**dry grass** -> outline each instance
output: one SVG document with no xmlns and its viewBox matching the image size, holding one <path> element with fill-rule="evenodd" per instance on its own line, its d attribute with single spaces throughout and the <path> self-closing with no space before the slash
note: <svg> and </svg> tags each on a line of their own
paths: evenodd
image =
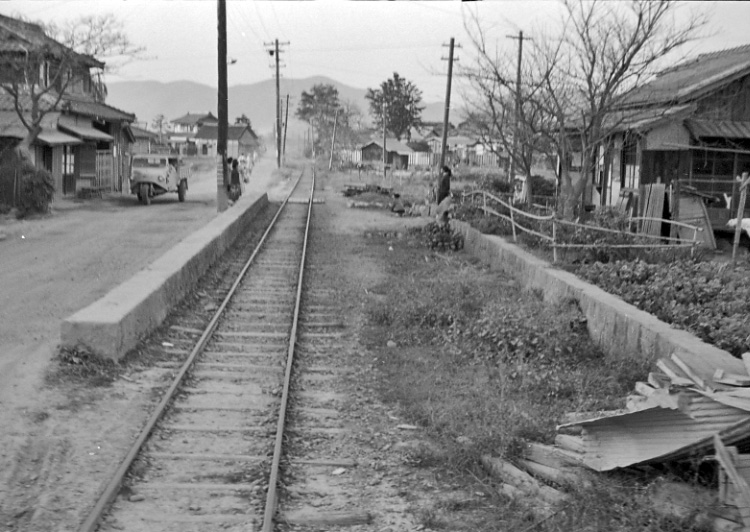
<svg viewBox="0 0 750 532">
<path fill-rule="evenodd" d="M 436 461 L 435 455 L 411 458 L 422 465 L 439 466 L 464 474 L 491 497 L 486 506 L 454 522 L 447 508 L 424 509 L 424 524 L 436 529 L 449 525 L 449 530 L 532 530 L 551 531 L 574 530 L 691 530 L 686 525 L 659 517 L 645 499 L 643 479 L 600 475 L 594 488 L 584 492 L 571 488 L 572 501 L 547 520 L 540 520 L 530 505 L 507 501 L 494 490 L 496 479 L 488 478 L 479 464 L 481 454 L 501 455 L 513 461 L 526 441 L 551 442 L 562 413 L 624 407 L 624 399 L 636 380 L 646 378 L 649 364 L 638 358 L 623 360 L 605 356 L 590 340 L 584 318 L 573 300 L 550 305 L 536 293 L 521 290 L 512 279 L 484 269 L 462 253 L 435 254 L 413 238 L 391 243 L 395 252 L 387 254 L 392 275 L 376 291 L 385 296 L 368 307 L 369 324 L 364 335 L 376 360 L 380 392 L 385 401 L 395 403 L 411 423 L 419 425 L 444 451 Z M 383 348 L 384 338 L 396 342 L 397 348 Z"/>
</svg>

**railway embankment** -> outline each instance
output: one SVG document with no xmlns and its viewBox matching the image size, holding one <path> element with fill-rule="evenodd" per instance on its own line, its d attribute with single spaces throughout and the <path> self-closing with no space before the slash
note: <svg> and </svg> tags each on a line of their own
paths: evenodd
<svg viewBox="0 0 750 532">
<path fill-rule="evenodd" d="M 235 205 L 212 220 L 205 226 L 179 242 L 151 264 L 95 302 L 65 319 L 61 326 L 61 348 L 82 349 L 101 357 L 118 360 L 137 344 L 139 340 L 157 328 L 166 317 L 171 309 L 191 290 L 199 279 L 248 227 L 257 216 L 268 204 L 268 194 L 254 194 L 243 197 Z"/>
</svg>

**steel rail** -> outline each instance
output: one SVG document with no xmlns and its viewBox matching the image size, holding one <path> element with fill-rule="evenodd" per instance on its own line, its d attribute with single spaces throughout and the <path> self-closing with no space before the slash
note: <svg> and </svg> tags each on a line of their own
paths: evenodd
<svg viewBox="0 0 750 532">
<path fill-rule="evenodd" d="M 303 241 L 303 247 L 298 278 L 296 300 L 287 356 L 284 381 L 275 440 L 274 451 L 268 483 L 267 495 L 262 528 L 261 532 L 273 532 L 277 501 L 277 493 L 278 475 L 281 458 L 287 408 L 297 335 L 297 331 L 304 276 L 304 271 L 312 210 L 315 184 L 315 169 L 313 164 L 312 171 L 312 182 L 309 196 L 307 217 Z"/>
<path fill-rule="evenodd" d="M 172 383 L 152 414 L 128 453 L 104 489 L 87 518 L 81 526 L 78 532 L 95 532 L 104 511 L 116 496 L 127 472 L 169 404 L 182 381 L 196 358 L 203 350 L 214 332 L 223 313 L 255 258 L 261 249 L 279 217 L 298 185 L 304 173 L 304 168 L 289 193 L 283 201 L 255 249 L 238 275 L 230 289 L 181 368 Z"/>
</svg>

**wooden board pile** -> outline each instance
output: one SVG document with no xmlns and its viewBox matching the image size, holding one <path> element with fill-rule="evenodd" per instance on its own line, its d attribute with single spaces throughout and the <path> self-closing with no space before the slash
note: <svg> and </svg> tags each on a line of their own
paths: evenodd
<svg viewBox="0 0 750 532">
<path fill-rule="evenodd" d="M 664 511 L 685 512 L 686 503 L 669 500 L 685 492 L 692 492 L 694 508 L 687 508 L 688 514 L 710 529 L 720 532 L 750 530 L 750 455 L 739 454 L 734 446 L 750 446 L 750 353 L 745 354 L 741 361 L 728 355 L 693 357 L 684 353 L 659 360 L 646 382 L 638 382 L 624 409 L 606 412 L 569 414 L 559 427 L 554 446 L 532 443 L 528 445 L 522 458 L 513 462 L 490 456 L 483 457 L 484 467 L 502 480 L 501 491 L 511 498 L 533 499 L 535 512 L 546 518 L 570 497 L 567 488 L 592 482 L 594 471 L 602 472 L 628 467 L 696 459 L 717 460 L 721 468 L 719 490 L 709 492 L 685 485 L 675 485 L 654 494 L 654 507 Z"/>
<path fill-rule="evenodd" d="M 673 462 L 697 458 L 716 459 L 721 465 L 722 483 L 716 501 L 707 501 L 704 507 L 711 507 L 711 527 L 718 531 L 750 529 L 750 460 L 750 456 L 737 454 L 732 445 L 746 445 L 750 443 L 750 352 L 740 360 L 729 358 L 715 362 L 712 373 L 706 365 L 688 363 L 689 356 L 674 354 L 657 362 L 657 371 L 650 373 L 647 382 L 637 382 L 624 410 L 564 423 L 558 427 L 558 441 L 568 448 L 578 448 L 581 464 L 596 471 L 607 471 L 639 465 Z M 579 435 L 570 434 L 572 430 L 580 431 Z"/>
</svg>

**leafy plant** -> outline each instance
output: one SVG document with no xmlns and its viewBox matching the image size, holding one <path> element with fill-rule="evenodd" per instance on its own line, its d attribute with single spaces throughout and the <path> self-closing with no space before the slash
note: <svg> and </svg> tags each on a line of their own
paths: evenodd
<svg viewBox="0 0 750 532">
<path fill-rule="evenodd" d="M 576 270 L 577 275 L 668 323 L 691 332 L 706 342 L 728 351 L 736 356 L 750 349 L 750 267 L 743 265 L 732 268 L 725 265 L 717 267 L 715 263 L 692 260 L 682 260 L 661 264 L 650 264 L 642 260 L 629 261 L 616 261 L 610 264 L 596 263 L 582 266 Z"/>
</svg>

